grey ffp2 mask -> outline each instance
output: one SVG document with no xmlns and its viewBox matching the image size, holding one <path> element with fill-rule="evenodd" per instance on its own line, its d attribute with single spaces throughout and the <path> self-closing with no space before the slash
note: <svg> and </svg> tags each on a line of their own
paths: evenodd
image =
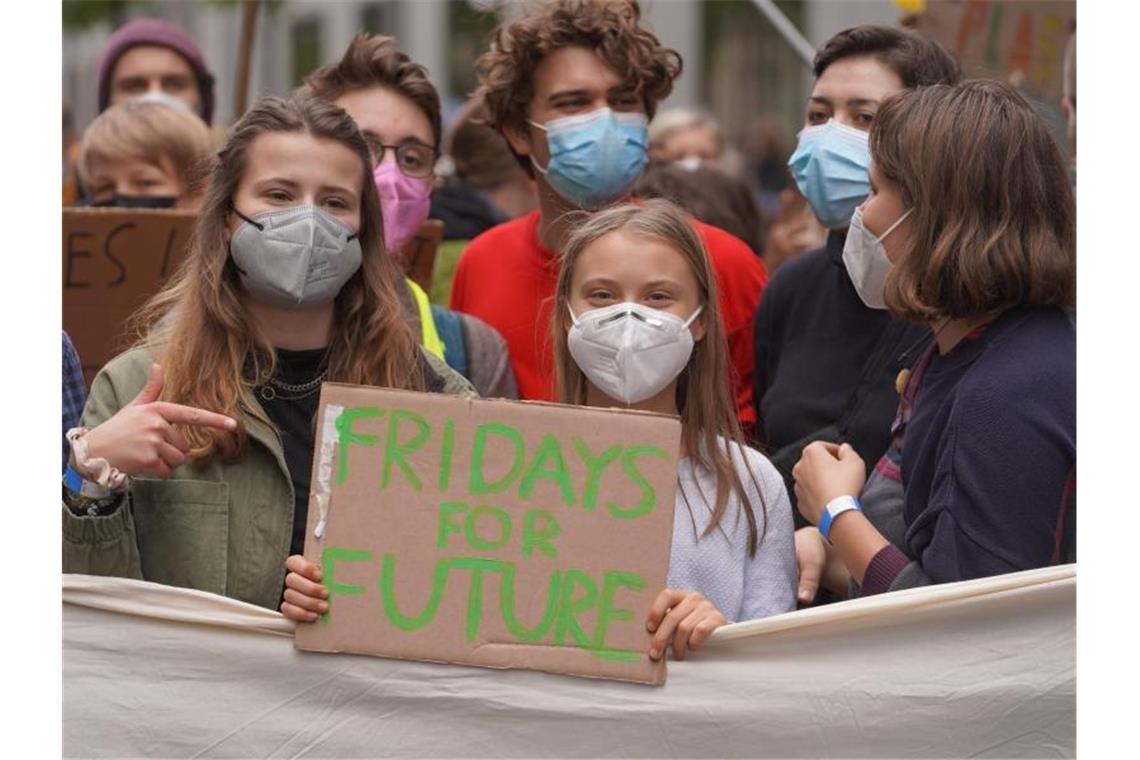
<svg viewBox="0 0 1140 760">
<path fill-rule="evenodd" d="M 323 210 L 312 206 L 298 206 L 256 214 L 252 219 L 233 209 L 245 222 L 234 234 L 230 242 L 230 255 L 236 266 L 243 286 L 258 299 L 270 305 L 287 310 L 304 310 L 329 303 L 334 300 L 344 285 L 362 265 L 362 250 L 356 233 Z"/>
</svg>

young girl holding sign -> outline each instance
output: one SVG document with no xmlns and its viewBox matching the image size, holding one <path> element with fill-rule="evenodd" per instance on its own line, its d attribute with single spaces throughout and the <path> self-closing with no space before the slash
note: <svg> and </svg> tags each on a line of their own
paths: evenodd
<svg viewBox="0 0 1140 760">
<path fill-rule="evenodd" d="M 671 642 L 677 659 L 701 644 L 719 625 L 794 610 L 796 573 L 791 508 L 781 477 L 764 456 L 744 444 L 730 392 L 727 352 L 716 292 L 717 287 L 705 249 L 684 213 L 668 201 L 651 201 L 641 205 L 624 204 L 588 217 L 572 234 L 563 252 L 555 306 L 555 363 L 562 402 L 582 405 L 613 406 L 680 415 L 682 423 L 682 445 L 668 586 L 653 603 L 646 625 L 654 633 L 649 656 L 660 659 Z"/>
<path fill-rule="evenodd" d="M 791 507 L 781 476 L 763 456 L 744 445 L 730 392 L 726 344 L 717 305 L 716 286 L 705 248 L 682 211 L 668 201 L 651 201 L 642 206 L 626 204 L 588 217 L 571 237 L 565 250 L 556 297 L 556 313 L 562 317 L 555 335 L 555 357 L 563 403 L 622 407 L 681 415 L 682 446 L 668 587 L 657 596 L 646 623 L 654 634 L 649 655 L 660 659 L 671 642 L 677 659 L 700 644 L 720 625 L 793 610 L 796 574 Z M 290 559 L 286 614 L 300 621 L 315 620 L 327 595 L 317 566 L 299 557 Z"/>
<path fill-rule="evenodd" d="M 322 381 L 471 394 L 470 384 L 420 349 L 396 291 L 401 275 L 390 257 L 383 255 L 381 220 L 368 145 L 343 109 L 319 100 L 266 98 L 236 123 L 218 157 L 187 258 L 173 281 L 142 313 L 143 340 L 105 366 L 93 383 L 80 428 L 69 431 L 73 460 L 63 488 L 63 571 L 132 577 L 222 594 L 270 608 L 278 607 L 285 582 L 285 558 L 303 550 L 317 400 Z M 300 615 L 288 602 L 295 592 L 288 590 L 282 609 Z"/>
</svg>

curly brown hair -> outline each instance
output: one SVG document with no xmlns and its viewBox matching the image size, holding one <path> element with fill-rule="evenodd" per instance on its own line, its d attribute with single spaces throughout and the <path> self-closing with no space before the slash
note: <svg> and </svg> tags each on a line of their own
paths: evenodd
<svg viewBox="0 0 1140 760">
<path fill-rule="evenodd" d="M 492 33 L 490 47 L 475 63 L 481 86 L 476 94 L 485 101 L 490 125 L 500 130 L 506 125 L 523 130 L 534 91 L 533 75 L 540 61 L 558 49 L 576 46 L 592 50 L 608 65 L 625 76 L 628 89 L 642 97 L 648 117 L 652 118 L 658 103 L 671 93 L 674 80 L 681 74 L 682 62 L 678 52 L 662 45 L 655 35 L 640 25 L 641 10 L 637 0 L 553 0 L 534 8 L 512 23 L 500 26 Z"/>
</svg>

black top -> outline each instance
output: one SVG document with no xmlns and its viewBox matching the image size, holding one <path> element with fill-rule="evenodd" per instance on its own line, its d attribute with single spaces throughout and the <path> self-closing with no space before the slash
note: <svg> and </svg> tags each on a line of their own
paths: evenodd
<svg viewBox="0 0 1140 760">
<path fill-rule="evenodd" d="M 320 395 L 320 383 L 310 390 L 290 391 L 270 384 L 256 389 L 258 400 L 281 436 L 286 463 L 294 489 L 294 517 L 290 555 L 303 553 L 315 439 L 315 427 Z M 324 367 L 327 348 L 296 351 L 277 349 L 277 366 L 275 380 L 286 385 L 301 386 L 315 379 Z M 440 393 L 444 386 L 444 381 L 421 355 L 421 367 L 428 392 Z"/>
<path fill-rule="evenodd" d="M 315 433 L 315 421 L 320 393 L 320 384 L 307 391 L 291 391 L 270 385 L 257 389 L 258 400 L 281 436 L 285 459 L 294 488 L 294 517 L 290 555 L 303 553 Z M 303 385 L 315 379 L 322 370 L 326 355 L 326 348 L 298 351 L 277 349 L 277 368 L 275 379 L 288 385 Z"/>
<path fill-rule="evenodd" d="M 508 220 L 506 215 L 491 202 L 485 195 L 461 183 L 443 185 L 432 193 L 430 217 L 444 222 L 444 240 L 471 240 L 486 230 Z"/>
<path fill-rule="evenodd" d="M 794 506 L 795 500 L 791 470 L 806 444 L 818 439 L 851 443 L 870 471 L 890 443 L 890 428 L 899 399 L 894 383 L 901 366 L 910 366 L 930 336 L 930 328 L 893 322 L 887 311 L 867 308 L 857 294 L 841 258 L 846 234 L 832 231 L 824 247 L 786 262 L 772 277 L 763 292 L 754 322 L 754 402 L 758 413 L 757 438 L 784 477 Z M 806 524 L 795 511 L 797 527 Z M 856 410 L 840 419 L 848 408 Z"/>
</svg>

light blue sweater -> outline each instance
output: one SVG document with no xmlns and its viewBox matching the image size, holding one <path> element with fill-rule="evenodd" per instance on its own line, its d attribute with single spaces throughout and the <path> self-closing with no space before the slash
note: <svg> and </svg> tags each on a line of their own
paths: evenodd
<svg viewBox="0 0 1140 760">
<path fill-rule="evenodd" d="M 748 523 L 736 496 L 730 498 L 720 523 L 708 535 L 701 537 L 715 504 L 716 482 L 712 472 L 695 470 L 691 459 L 686 457 L 679 461 L 679 486 L 675 503 L 675 517 L 668 582 L 670 588 L 698 591 L 714 604 L 730 623 L 760 618 L 793 610 L 796 605 L 797 574 L 794 551 L 794 528 L 789 499 L 782 478 L 768 459 L 754 449 L 734 447 L 732 458 L 756 517 L 757 533 L 764 536 L 753 558 L 748 557 Z M 758 494 L 749 470 L 761 488 Z M 767 514 L 765 534 L 765 506 Z"/>
</svg>

